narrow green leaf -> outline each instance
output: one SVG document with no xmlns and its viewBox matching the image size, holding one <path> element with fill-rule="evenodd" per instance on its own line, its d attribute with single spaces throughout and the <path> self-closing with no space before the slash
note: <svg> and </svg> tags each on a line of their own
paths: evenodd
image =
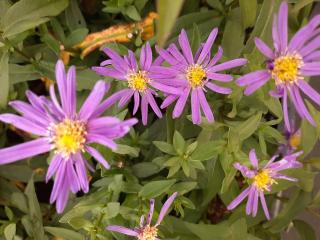
<svg viewBox="0 0 320 240">
<path fill-rule="evenodd" d="M 261 112 L 258 112 L 258 113 L 252 116 L 245 121 L 241 123 L 235 127 L 235 132 L 237 132 L 238 133 L 241 140 L 244 140 L 251 136 L 256 130 L 258 127 L 259 126 L 262 115 Z"/>
<path fill-rule="evenodd" d="M 33 28 L 49 20 L 49 17 L 56 16 L 66 8 L 68 4 L 68 0 L 45 0 L 47 1 L 39 0 L 22 0 L 17 2 L 9 8 L 2 19 L 1 24 L 3 32 L 3 37 L 7 37 L 6 38 Z"/>
<path fill-rule="evenodd" d="M 166 180 L 152 181 L 143 186 L 139 193 L 139 197 L 140 196 L 147 199 L 154 198 L 161 195 L 163 193 L 167 192 L 170 188 L 176 181 L 177 180 L 173 179 L 171 180 Z"/>
<path fill-rule="evenodd" d="M 8 97 L 9 91 L 9 85 L 10 87 L 9 80 L 9 54 L 7 50 L 8 49 L 2 49 L 2 51 L 0 51 L 0 67 L 1 71 L 0 72 L 0 82 L 1 86 L 0 97 L 0 107 L 2 108 L 6 106 L 7 104 Z"/>
<path fill-rule="evenodd" d="M 257 12 L 257 0 L 239 0 L 240 7 L 241 11 L 242 21 L 245 29 L 249 27 L 253 27 L 255 23 L 255 20 Z"/>
<path fill-rule="evenodd" d="M 163 47 L 170 34 L 173 27 L 178 16 L 184 1 L 182 0 L 174 0 L 176 1 L 168 0 L 158 0 L 157 3 L 157 8 L 159 16 L 158 24 L 158 28 L 157 41 L 159 45 Z"/>
<path fill-rule="evenodd" d="M 62 238 L 66 240 L 84 240 L 84 236 L 83 236 L 79 233 L 72 230 L 67 229 L 58 227 L 51 227 L 47 226 L 43 228 L 45 229 L 45 231 L 49 233 L 58 238 Z"/>
</svg>

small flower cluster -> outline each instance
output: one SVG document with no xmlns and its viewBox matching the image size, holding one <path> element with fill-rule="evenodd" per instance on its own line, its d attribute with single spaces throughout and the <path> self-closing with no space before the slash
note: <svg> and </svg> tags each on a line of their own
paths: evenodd
<svg viewBox="0 0 320 240">
<path fill-rule="evenodd" d="M 211 50 L 219 30 L 214 28 L 206 40 L 193 55 L 186 32 L 182 30 L 178 38 L 179 47 L 172 43 L 165 49 L 155 47 L 159 56 L 154 61 L 150 44 L 146 43 L 141 49 L 139 62 L 131 50 L 124 58 L 110 48 L 102 49 L 109 58 L 93 69 L 96 73 L 126 82 L 127 87 L 113 94 L 108 98 L 103 100 L 110 87 L 103 81 L 98 81 L 78 112 L 77 108 L 75 67 L 71 66 L 66 74 L 63 62 L 59 60 L 56 65 L 56 80 L 59 93 L 57 98 L 54 86 L 50 86 L 50 100 L 43 96 L 37 96 L 29 91 L 25 92 L 30 103 L 15 100 L 9 104 L 22 116 L 11 114 L 0 114 L 0 120 L 39 137 L 34 140 L 14 146 L 0 149 L 0 164 L 7 164 L 51 151 L 55 154 L 50 162 L 46 177 L 47 181 L 54 176 L 55 180 L 50 199 L 51 203 L 55 202 L 59 213 L 63 211 L 67 203 L 69 192 L 76 193 L 81 190 L 86 193 L 89 189 L 87 169 L 94 171 L 82 153 L 87 152 L 108 170 L 111 166 L 96 149 L 89 145 L 95 142 L 115 151 L 117 145 L 114 140 L 123 137 L 138 120 L 131 118 L 123 121 L 113 116 L 102 116 L 106 109 L 116 103 L 121 109 L 133 98 L 134 102 L 133 115 L 140 107 L 142 122 L 145 126 L 148 121 L 148 106 L 160 119 L 162 115 L 161 110 L 176 102 L 172 114 L 173 119 L 182 115 L 190 95 L 192 120 L 194 124 L 201 124 L 201 111 L 209 122 L 214 122 L 214 115 L 205 95 L 208 90 L 221 94 L 230 94 L 232 90 L 215 82 L 232 82 L 233 76 L 222 72 L 246 64 L 248 60 L 241 58 L 220 63 L 223 52 L 221 46 L 212 57 Z M 249 96 L 272 78 L 276 86 L 269 95 L 282 99 L 285 125 L 289 133 L 293 133 L 288 114 L 288 97 L 290 98 L 301 118 L 307 119 L 310 123 L 315 124 L 300 94 L 300 90 L 320 106 L 320 95 L 306 82 L 306 77 L 320 75 L 320 56 L 319 52 L 320 42 L 319 32 L 320 16 L 315 17 L 295 34 L 288 44 L 288 4 L 284 1 L 280 7 L 279 14 L 275 16 L 272 31 L 274 50 L 270 49 L 262 40 L 255 38 L 256 47 L 267 57 L 265 69 L 247 74 L 236 80 L 237 85 L 246 87 L 244 94 Z M 259 168 L 254 149 L 250 153 L 251 169 L 239 163 L 233 165 L 248 181 L 249 185 L 228 207 L 231 211 L 248 196 L 246 212 L 254 217 L 257 213 L 259 197 L 266 217 L 270 218 L 264 195 L 278 179 L 295 180 L 278 172 L 302 166 L 296 159 L 301 153 L 293 153 L 297 144 L 292 144 L 292 149 L 279 161 L 275 155 L 264 167 Z M 157 228 L 178 193 L 174 193 L 166 202 L 160 212 L 156 225 L 150 226 L 154 209 L 154 200 L 151 200 L 150 212 L 145 225 L 143 216 L 139 228 L 129 229 L 119 226 L 109 226 L 107 230 L 123 233 L 144 240 L 157 240 Z M 165 97 L 159 108 L 155 98 L 159 92 Z"/>
</svg>

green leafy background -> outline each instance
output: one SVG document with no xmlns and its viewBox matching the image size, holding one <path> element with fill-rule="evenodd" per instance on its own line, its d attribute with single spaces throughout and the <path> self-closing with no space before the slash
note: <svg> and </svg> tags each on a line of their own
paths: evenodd
<svg viewBox="0 0 320 240">
<path fill-rule="evenodd" d="M 171 119 L 172 107 L 167 108 L 165 117 L 158 119 L 150 112 L 148 126 L 137 125 L 127 136 L 119 141 L 119 146 L 116 152 L 97 147 L 112 165 L 112 170 L 106 170 L 94 162 L 97 171 L 90 176 L 90 193 L 70 197 L 69 203 L 64 213 L 60 215 L 56 214 L 55 207 L 47 203 L 53 183 L 44 184 L 44 176 L 51 156 L 45 155 L 8 165 L 0 166 L 0 239 L 11 240 L 29 239 L 102 240 L 114 239 L 123 240 L 128 238 L 122 235 L 109 232 L 105 229 L 108 224 L 117 224 L 129 227 L 137 226 L 140 216 L 148 212 L 150 198 L 156 198 L 156 216 L 160 209 L 165 196 L 177 191 L 179 195 L 159 231 L 160 239 L 185 240 L 235 240 L 282 239 L 286 232 L 295 232 L 296 239 L 317 240 L 316 229 L 300 216 L 307 212 L 317 219 L 319 215 L 320 194 L 315 187 L 317 172 L 320 167 L 320 157 L 311 154 L 320 135 L 320 112 L 309 104 L 309 108 L 317 122 L 317 129 L 305 121 L 301 122 L 302 135 L 299 150 L 303 150 L 303 168 L 287 171 L 288 175 L 298 178 L 300 182 L 294 183 L 280 181 L 267 196 L 267 201 L 272 213 L 276 213 L 271 221 L 267 222 L 260 208 L 257 218 L 246 216 L 244 203 L 231 212 L 225 208 L 241 191 L 242 181 L 240 176 L 232 166 L 233 162 L 249 163 L 248 150 L 255 148 L 260 159 L 266 160 L 274 154 L 280 144 L 284 144 L 282 110 L 279 100 L 269 97 L 272 82 L 251 96 L 244 97 L 241 89 L 232 82 L 226 85 L 234 90 L 230 96 L 223 96 L 208 92 L 206 96 L 215 113 L 216 122 L 210 124 L 204 119 L 200 126 L 191 125 L 189 109 L 185 110 L 180 118 L 175 120 Z M 48 94 L 45 85 L 39 78 L 54 79 L 54 66 L 62 51 L 61 46 L 72 54 L 69 64 L 77 67 L 78 101 L 83 101 L 96 81 L 101 78 L 89 69 L 105 58 L 98 49 L 82 59 L 73 46 L 81 42 L 88 33 L 100 31 L 114 25 L 141 21 L 151 10 L 159 13 L 155 24 L 156 34 L 149 42 L 163 46 L 175 41 L 183 27 L 187 32 L 194 52 L 216 26 L 220 30 L 212 51 L 220 45 L 224 48 L 223 61 L 243 56 L 249 60 L 248 66 L 228 72 L 236 78 L 240 75 L 263 67 L 265 60 L 255 47 L 253 41 L 254 37 L 259 37 L 271 45 L 271 28 L 273 16 L 278 10 L 280 0 L 106 0 L 22 0 L 16 1 L 0 0 L 0 102 L 1 112 L 12 112 L 7 106 L 8 101 L 18 99 L 25 100 L 24 90 L 30 89 L 38 94 Z M 294 33 L 309 20 L 316 3 L 312 0 L 290 0 L 289 17 L 290 34 Z M 29 140 L 32 136 L 17 131 L 10 126 L 0 124 L 0 147 L 12 145 Z M 105 44 L 124 55 L 131 48 L 138 54 L 143 43 L 140 33 L 134 32 L 131 42 L 124 44 L 114 42 Z M 132 105 L 120 110 L 115 107 L 108 110 L 105 115 L 116 115 L 120 118 L 131 117 Z M 123 86 L 116 81 L 105 77 L 107 82 L 112 82 L 112 93 Z"/>
</svg>

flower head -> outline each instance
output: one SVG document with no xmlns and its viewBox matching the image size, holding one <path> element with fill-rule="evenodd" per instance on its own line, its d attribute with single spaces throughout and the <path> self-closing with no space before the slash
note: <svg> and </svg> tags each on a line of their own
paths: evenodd
<svg viewBox="0 0 320 240">
<path fill-rule="evenodd" d="M 132 229 L 128 229 L 128 228 L 116 225 L 111 225 L 107 227 L 107 230 L 115 232 L 123 233 L 123 234 L 136 237 L 139 240 L 154 240 L 158 239 L 157 237 L 158 231 L 157 227 L 160 225 L 168 210 L 172 204 L 177 195 L 177 191 L 168 198 L 162 207 L 160 211 L 159 216 L 155 225 L 151 225 L 151 223 L 153 215 L 155 202 L 153 198 L 150 201 L 150 208 L 146 224 L 144 222 L 144 216 L 141 216 L 140 222 L 140 226 L 136 228 Z"/>
<path fill-rule="evenodd" d="M 185 30 L 182 30 L 178 39 L 181 50 L 179 50 L 175 44 L 170 44 L 166 50 L 162 49 L 157 49 L 160 56 L 171 65 L 170 67 L 158 66 L 154 66 L 151 70 L 151 75 L 157 83 L 171 88 L 162 87 L 161 90 L 166 93 L 166 97 L 160 108 L 164 108 L 176 101 L 177 101 L 173 111 L 173 118 L 179 117 L 182 113 L 190 94 L 191 94 L 191 105 L 192 119 L 194 124 L 201 124 L 201 109 L 209 122 L 214 121 L 214 116 L 208 103 L 205 96 L 205 92 L 209 89 L 214 92 L 222 94 L 229 94 L 232 92 L 230 88 L 223 87 L 212 82 L 214 81 L 223 82 L 228 82 L 232 81 L 232 76 L 218 72 L 244 65 L 247 61 L 244 59 L 236 59 L 219 64 L 216 64 L 222 56 L 223 51 L 220 46 L 215 56 L 211 57 L 211 49 L 218 32 L 216 27 L 210 34 L 206 42 L 200 47 L 195 55 L 193 55 Z M 173 91 L 172 88 L 180 89 L 177 91 Z"/>
<path fill-rule="evenodd" d="M 288 5 L 286 1 L 283 1 L 280 7 L 278 15 L 276 15 L 273 21 L 272 35 L 273 37 L 273 50 L 268 47 L 263 41 L 258 38 L 254 39 L 257 49 L 267 58 L 265 69 L 250 73 L 239 78 L 236 82 L 239 86 L 245 86 L 245 95 L 250 95 L 271 79 L 275 81 L 275 89 L 269 93 L 274 97 L 279 97 L 283 98 L 283 108 L 285 125 L 288 131 L 292 131 L 288 114 L 288 98 L 289 96 L 291 100 L 301 118 L 306 119 L 312 124 L 315 124 L 314 120 L 310 114 L 301 95 L 300 90 L 317 104 L 320 105 L 320 94 L 315 91 L 307 82 L 305 78 L 311 76 L 315 76 L 320 75 L 319 64 L 320 55 L 318 50 L 320 46 L 320 37 L 318 27 L 320 23 L 320 15 L 315 17 L 305 26 L 298 31 L 291 39 L 288 44 Z"/>
<path fill-rule="evenodd" d="M 162 62 L 161 58 L 156 59 L 153 63 L 152 51 L 149 43 L 148 42 L 141 48 L 140 59 L 140 63 L 139 65 L 134 54 L 130 49 L 127 56 L 122 57 L 111 49 L 107 48 L 103 49 L 104 53 L 111 58 L 101 63 L 101 67 L 93 67 L 94 71 L 104 76 L 108 76 L 118 80 L 127 82 L 127 88 L 121 90 L 115 93 L 111 98 L 113 102 L 107 99 L 105 103 L 102 103 L 101 107 L 107 107 L 116 102 L 119 101 L 118 107 L 122 107 L 127 104 L 130 99 L 134 96 L 134 105 L 133 114 L 136 114 L 137 110 L 141 107 L 142 122 L 145 126 L 147 124 L 148 114 L 148 105 L 150 105 L 156 115 L 161 119 L 162 114 L 154 98 L 158 94 L 152 89 L 157 88 L 162 86 L 155 83 L 150 75 L 150 70 L 153 66 L 158 65 Z"/>
<path fill-rule="evenodd" d="M 296 179 L 284 175 L 279 172 L 282 170 L 301 167 L 303 165 L 295 159 L 303 153 L 299 152 L 293 154 L 284 156 L 281 160 L 275 161 L 278 156 L 273 156 L 265 166 L 260 169 L 258 165 L 258 160 L 254 149 L 252 149 L 249 155 L 249 159 L 254 169 L 249 169 L 249 168 L 239 163 L 235 163 L 234 166 L 236 169 L 240 171 L 243 176 L 248 179 L 249 185 L 240 195 L 229 204 L 227 208 L 231 210 L 238 206 L 247 196 L 248 198 L 246 209 L 247 215 L 251 215 L 254 217 L 256 216 L 258 208 L 258 203 L 259 197 L 265 214 L 268 220 L 270 216 L 264 196 L 264 192 L 270 192 L 273 184 L 277 184 L 277 179 L 284 179 L 290 181 L 297 181 Z"/>
<path fill-rule="evenodd" d="M 88 145 L 94 142 L 105 146 L 113 150 L 118 146 L 113 140 L 122 137 L 128 132 L 130 127 L 136 123 L 136 119 L 131 119 L 122 121 L 114 117 L 100 117 L 102 111 L 99 110 L 99 105 L 110 87 L 103 81 L 98 81 L 77 114 L 76 109 L 76 77 L 75 69 L 72 65 L 66 75 L 64 68 L 63 62 L 59 60 L 56 65 L 56 79 L 60 96 L 60 103 L 55 93 L 54 84 L 50 88 L 50 100 L 44 97 L 35 96 L 30 90 L 26 94 L 30 104 L 20 101 L 14 101 L 9 104 L 23 116 L 11 114 L 0 114 L 0 120 L 13 125 L 17 128 L 41 137 L 37 139 L 11 147 L 0 149 L 1 160 L 0 164 L 6 164 L 38 155 L 46 152 L 53 151 L 54 155 L 49 165 L 46 177 L 47 181 L 55 175 L 55 180 L 50 199 L 50 203 L 56 202 L 57 210 L 60 214 L 64 209 L 68 199 L 69 191 L 75 193 L 81 190 L 88 193 L 89 187 L 87 173 L 87 167 L 92 170 L 93 169 L 81 153 L 87 152 L 107 169 L 110 167 L 108 163 L 98 151 Z"/>
</svg>

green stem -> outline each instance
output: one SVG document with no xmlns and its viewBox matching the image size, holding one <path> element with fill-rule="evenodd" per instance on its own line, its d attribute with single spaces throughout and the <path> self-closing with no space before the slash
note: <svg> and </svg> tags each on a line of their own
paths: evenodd
<svg viewBox="0 0 320 240">
<path fill-rule="evenodd" d="M 173 118 L 172 119 L 173 106 L 169 106 L 167 109 L 166 113 L 166 117 L 167 133 L 167 142 L 171 144 L 173 140 L 174 129 L 175 125 Z"/>
</svg>

